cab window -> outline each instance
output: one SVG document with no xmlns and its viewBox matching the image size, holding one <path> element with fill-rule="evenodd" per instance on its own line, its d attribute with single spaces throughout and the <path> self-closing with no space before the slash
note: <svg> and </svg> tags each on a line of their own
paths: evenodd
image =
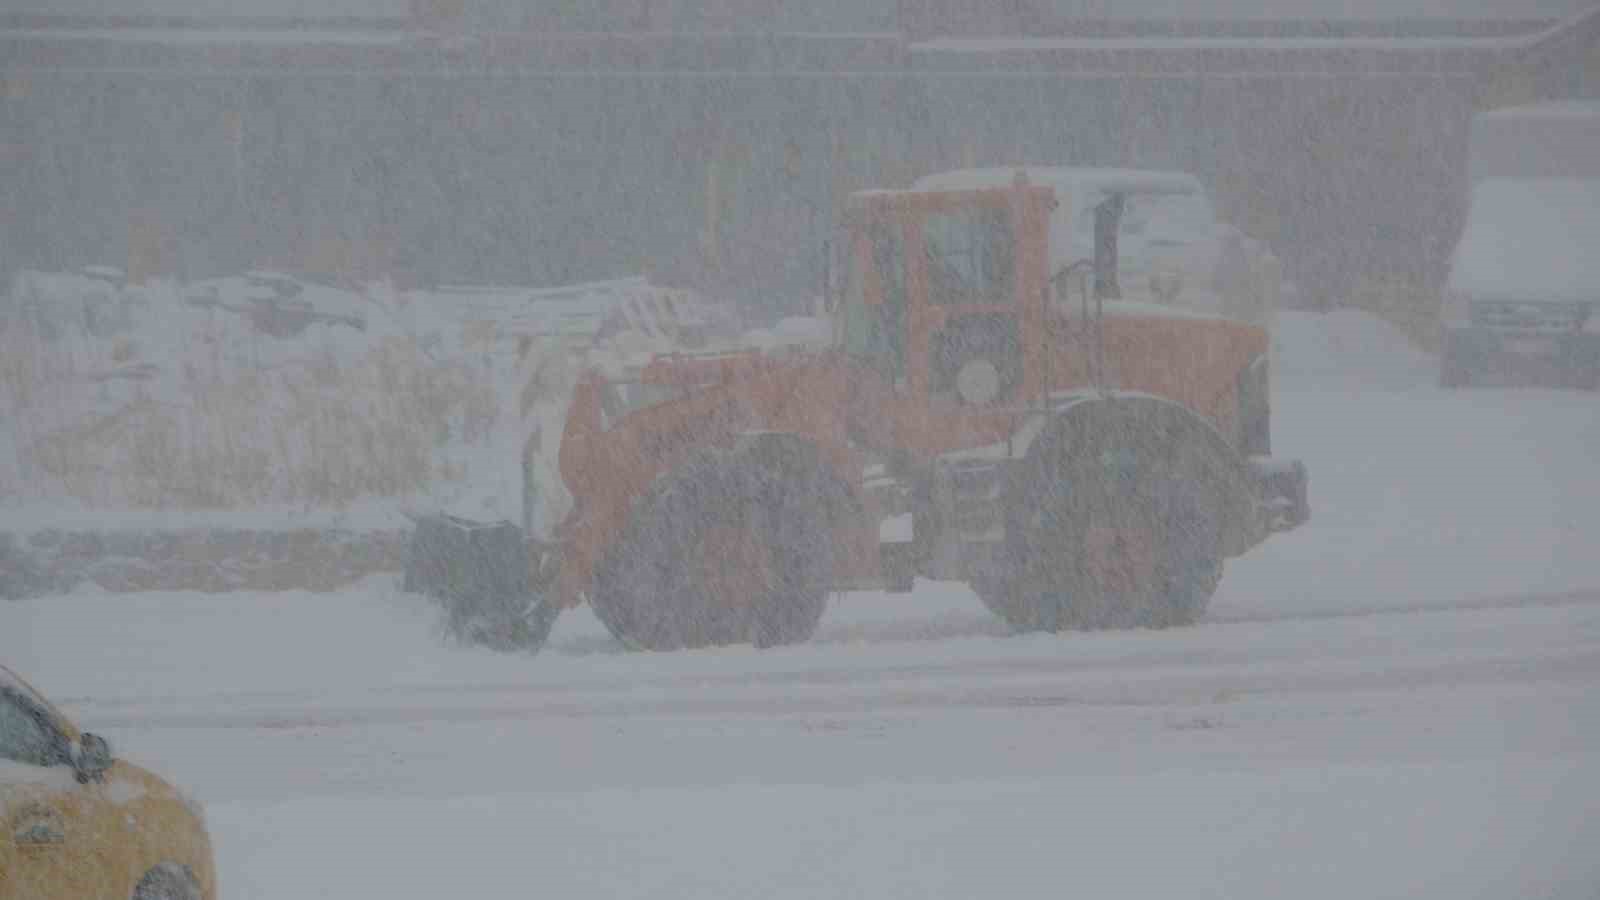
<svg viewBox="0 0 1600 900">
<path fill-rule="evenodd" d="M 933 304 L 950 305 L 981 304 L 986 306 L 1012 302 L 1014 270 L 1012 230 L 1008 210 L 1002 209 L 976 208 L 929 215 L 923 225 L 924 246 L 930 299 Z"/>
<path fill-rule="evenodd" d="M 64 762 L 56 736 L 38 711 L 9 690 L 0 691 L 0 759 L 38 766 L 53 766 Z"/>
<path fill-rule="evenodd" d="M 870 254 L 868 265 L 877 273 L 883 301 L 878 306 L 867 306 L 865 296 L 866 272 L 851 255 L 844 301 L 844 349 L 849 353 L 863 358 L 891 377 L 899 377 L 903 370 L 902 330 L 904 326 L 905 297 L 904 256 L 898 228 L 891 222 L 873 222 L 866 229 Z"/>
</svg>

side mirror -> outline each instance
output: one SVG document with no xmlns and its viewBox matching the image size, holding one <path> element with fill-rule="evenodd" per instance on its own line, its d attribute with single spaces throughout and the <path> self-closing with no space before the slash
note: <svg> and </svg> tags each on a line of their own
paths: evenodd
<svg viewBox="0 0 1600 900">
<path fill-rule="evenodd" d="M 1117 300 L 1122 298 L 1118 281 L 1119 259 L 1118 237 L 1125 208 L 1126 196 L 1121 193 L 1112 193 L 1094 209 L 1094 271 L 1095 293 L 1098 298 Z"/>
<path fill-rule="evenodd" d="M 1071 302 L 1074 289 L 1086 300 L 1088 296 L 1089 285 L 1094 269 L 1093 259 L 1080 259 L 1057 270 L 1050 280 L 1054 291 L 1056 302 Z"/>
<path fill-rule="evenodd" d="M 113 756 L 109 744 L 103 737 L 90 733 L 85 733 L 81 735 L 74 762 L 75 775 L 79 783 L 84 784 L 103 780 L 105 772 L 109 770 L 113 763 Z"/>
</svg>

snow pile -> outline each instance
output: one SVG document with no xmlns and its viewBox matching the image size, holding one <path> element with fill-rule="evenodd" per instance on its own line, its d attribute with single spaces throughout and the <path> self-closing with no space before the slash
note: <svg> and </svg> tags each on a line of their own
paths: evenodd
<svg viewBox="0 0 1600 900">
<path fill-rule="evenodd" d="M 1324 381 L 1338 380 L 1353 388 L 1406 389 L 1433 382 L 1438 367 L 1431 356 L 1416 348 L 1396 327 L 1376 316 L 1357 309 L 1340 309 L 1327 313 L 1284 311 L 1279 314 L 1273 336 L 1274 378 L 1289 380 L 1315 378 Z"/>
<path fill-rule="evenodd" d="M 493 388 L 479 369 L 444 355 L 438 322 L 418 323 L 399 294 L 353 293 L 265 273 L 188 284 L 126 285 L 104 269 L 77 275 L 21 274 L 8 303 L 3 398 L 15 496 L 42 502 L 66 495 L 90 506 L 234 508 L 272 502 L 334 507 L 364 496 L 394 496 L 416 491 L 431 483 L 449 462 L 434 452 L 442 446 L 479 444 L 494 426 L 498 411 Z"/>
</svg>

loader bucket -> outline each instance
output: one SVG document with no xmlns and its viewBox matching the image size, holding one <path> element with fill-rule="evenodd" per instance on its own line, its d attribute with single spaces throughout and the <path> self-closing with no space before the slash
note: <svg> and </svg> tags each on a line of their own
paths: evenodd
<svg viewBox="0 0 1600 900">
<path fill-rule="evenodd" d="M 502 651 L 536 650 L 545 642 L 557 613 L 542 592 L 535 590 L 530 579 L 530 555 L 522 530 L 509 522 L 482 523 L 445 515 L 435 515 L 417 519 L 404 571 L 403 590 L 432 597 L 442 605 L 448 629 L 460 639 Z"/>
</svg>

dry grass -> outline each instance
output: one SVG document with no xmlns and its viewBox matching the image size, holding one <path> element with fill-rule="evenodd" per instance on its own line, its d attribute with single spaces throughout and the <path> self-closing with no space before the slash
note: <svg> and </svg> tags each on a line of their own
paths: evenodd
<svg viewBox="0 0 1600 900">
<path fill-rule="evenodd" d="M 15 478 L 27 484 L 0 485 L 0 493 L 21 494 L 45 480 L 86 505 L 179 508 L 234 508 L 271 503 L 342 506 L 360 498 L 412 494 L 445 474 L 438 450 L 450 443 L 476 443 L 491 433 L 498 409 L 494 388 L 482 374 L 465 365 L 432 360 L 408 339 L 390 339 L 355 360 L 342 360 L 328 347 L 303 364 L 268 371 L 186 368 L 175 392 L 170 385 L 158 397 L 135 381 L 118 387 L 116 403 L 92 413 L 81 412 L 99 390 L 90 375 L 96 363 L 66 343 L 48 344 L 15 327 L 0 336 L 0 413 L 11 433 L 17 460 L 14 471 L 0 469 L 0 479 Z M 125 362 L 128 349 L 113 347 L 112 362 Z"/>
</svg>

